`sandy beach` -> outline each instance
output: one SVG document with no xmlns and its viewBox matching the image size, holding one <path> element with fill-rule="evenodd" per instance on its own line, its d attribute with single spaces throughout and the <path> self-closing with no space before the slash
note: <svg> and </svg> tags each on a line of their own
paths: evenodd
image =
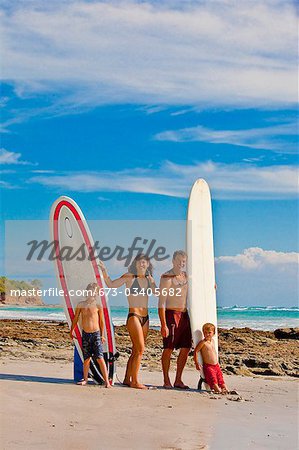
<svg viewBox="0 0 299 450">
<path fill-rule="evenodd" d="M 1 320 L 1 327 L 1 422 L 1 442 L 4 450 L 23 448 L 52 449 L 214 449 L 238 450 L 247 448 L 259 450 L 297 448 L 297 395 L 298 341 L 294 339 L 277 339 L 273 332 L 259 332 L 248 329 L 219 330 L 220 342 L 220 357 L 229 389 L 238 392 L 230 395 L 220 396 L 196 390 L 198 374 L 193 367 L 192 357 L 188 358 L 188 364 L 184 374 L 184 381 L 191 387 L 189 391 L 165 390 L 161 387 L 162 379 L 160 368 L 161 342 L 158 330 L 150 330 L 146 352 L 142 361 L 141 380 L 154 388 L 144 392 L 127 388 L 117 382 L 111 391 L 90 383 L 87 387 L 76 386 L 73 382 L 73 345 L 68 336 L 68 329 L 66 323 L 13 320 Z M 130 346 L 130 342 L 125 327 L 116 327 L 117 347 L 121 354 L 117 369 L 118 380 L 122 380 Z M 172 369 L 176 369 L 173 360 Z"/>
<path fill-rule="evenodd" d="M 146 391 L 135 390 L 116 384 L 113 389 L 109 390 L 91 384 L 85 388 L 72 384 L 72 367 L 71 363 L 35 361 L 2 361 L 1 443 L 3 449 L 33 448 L 42 449 L 178 449 L 265 449 L 297 449 L 296 432 L 296 411 L 297 407 L 296 392 L 296 379 L 287 378 L 227 376 L 227 380 L 230 387 L 238 390 L 242 400 L 235 401 L 239 396 L 217 396 L 190 389 L 190 391 L 167 390 L 161 389 L 161 372 L 142 370 L 142 380 L 159 388 Z M 196 385 L 197 375 L 194 370 L 187 369 L 185 373 L 185 381 L 192 386 Z M 120 368 L 117 374 L 122 377 L 124 368 Z"/>
</svg>

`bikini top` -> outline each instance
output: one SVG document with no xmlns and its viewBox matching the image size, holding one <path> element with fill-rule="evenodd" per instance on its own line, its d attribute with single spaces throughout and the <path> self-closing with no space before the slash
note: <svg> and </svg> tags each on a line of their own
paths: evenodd
<svg viewBox="0 0 299 450">
<path fill-rule="evenodd" d="M 147 295 L 147 291 L 151 288 L 151 285 L 150 281 L 146 275 L 146 279 L 147 277 L 148 284 L 147 288 L 141 288 L 141 287 L 138 281 L 138 276 L 136 275 L 134 275 L 134 280 L 130 288 L 129 287 L 130 295 L 135 295 L 135 296 L 140 294 Z"/>
</svg>

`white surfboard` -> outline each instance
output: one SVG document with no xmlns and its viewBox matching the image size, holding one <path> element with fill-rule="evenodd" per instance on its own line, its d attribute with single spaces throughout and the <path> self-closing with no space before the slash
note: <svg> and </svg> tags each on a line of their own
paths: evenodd
<svg viewBox="0 0 299 450">
<path fill-rule="evenodd" d="M 188 304 L 194 348 L 202 338 L 203 340 L 202 327 L 205 323 L 209 322 L 214 324 L 216 328 L 216 333 L 214 337 L 215 346 L 218 355 L 217 317 L 216 302 L 215 277 L 213 235 L 211 200 L 209 187 L 206 181 L 202 179 L 198 179 L 192 187 L 189 199 L 187 219 L 187 251 L 188 257 L 187 268 L 189 285 L 188 288 Z M 202 363 L 201 356 L 199 352 L 198 356 L 200 365 Z M 202 379 L 204 377 L 201 370 Z"/>
<path fill-rule="evenodd" d="M 57 280 L 64 294 L 63 303 L 68 325 L 71 326 L 76 306 L 81 301 L 85 299 L 83 295 L 80 295 L 80 291 L 85 290 L 89 283 L 97 282 L 101 289 L 105 287 L 102 275 L 99 269 L 93 252 L 94 242 L 87 223 L 82 212 L 74 200 L 66 196 L 62 196 L 56 200 L 52 206 L 50 216 L 50 228 L 51 240 L 56 243 L 56 248 L 55 252 L 56 258 L 54 262 L 56 270 Z M 100 298 L 103 309 L 105 330 L 104 331 L 106 341 L 103 345 L 104 356 L 107 366 L 110 380 L 114 383 L 115 369 L 115 352 L 116 354 L 113 325 L 108 302 L 108 297 L 104 293 Z M 96 361 L 92 359 L 90 369 L 91 375 L 96 382 L 102 384 L 103 380 L 100 370 Z M 75 330 L 76 338 L 74 342 L 83 363 L 82 344 L 82 331 L 79 323 Z M 80 250 L 75 258 L 66 258 L 67 254 L 71 252 L 74 256 L 74 253 L 83 246 L 87 255 L 83 259 Z"/>
</svg>

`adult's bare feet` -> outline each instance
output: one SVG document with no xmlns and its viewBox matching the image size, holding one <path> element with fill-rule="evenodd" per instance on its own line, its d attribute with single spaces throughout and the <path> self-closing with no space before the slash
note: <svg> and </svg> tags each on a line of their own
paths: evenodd
<svg viewBox="0 0 299 450">
<path fill-rule="evenodd" d="M 167 384 L 169 383 L 164 383 L 163 388 L 166 389 L 172 389 L 173 387 L 171 383 Z"/>
<path fill-rule="evenodd" d="M 189 389 L 189 386 L 186 385 L 182 382 L 177 382 L 179 383 L 175 383 L 174 386 L 175 388 L 182 389 L 186 390 Z"/>
<path fill-rule="evenodd" d="M 130 385 L 131 388 L 140 389 L 146 389 L 144 390 L 148 389 L 148 387 L 140 383 L 135 383 L 131 382 Z"/>
<path fill-rule="evenodd" d="M 77 381 L 77 385 L 79 385 L 84 386 L 88 384 L 88 380 L 85 380 L 84 379 L 80 380 L 78 383 Z"/>
</svg>

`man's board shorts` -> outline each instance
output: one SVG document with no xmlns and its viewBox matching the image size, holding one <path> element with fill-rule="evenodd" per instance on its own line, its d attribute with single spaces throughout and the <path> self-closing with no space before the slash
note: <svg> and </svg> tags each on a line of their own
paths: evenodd
<svg viewBox="0 0 299 450">
<path fill-rule="evenodd" d="M 222 372 L 220 367 L 219 364 L 214 364 L 216 365 L 210 364 L 203 364 L 203 369 L 205 378 L 205 382 L 209 385 L 211 389 L 213 388 L 216 383 L 221 389 L 225 385 Z"/>
<path fill-rule="evenodd" d="M 101 338 L 100 331 L 92 332 L 93 333 L 88 333 L 83 330 L 82 333 L 82 344 L 83 356 L 84 360 L 85 360 L 93 356 L 97 359 L 99 358 L 103 358 L 103 351 Z"/>
<path fill-rule="evenodd" d="M 165 313 L 166 319 L 166 323 L 169 330 L 169 334 L 167 338 L 163 338 L 163 348 L 168 349 L 191 348 L 192 344 L 192 336 L 189 316 L 187 311 L 184 312 L 166 309 Z"/>
</svg>

